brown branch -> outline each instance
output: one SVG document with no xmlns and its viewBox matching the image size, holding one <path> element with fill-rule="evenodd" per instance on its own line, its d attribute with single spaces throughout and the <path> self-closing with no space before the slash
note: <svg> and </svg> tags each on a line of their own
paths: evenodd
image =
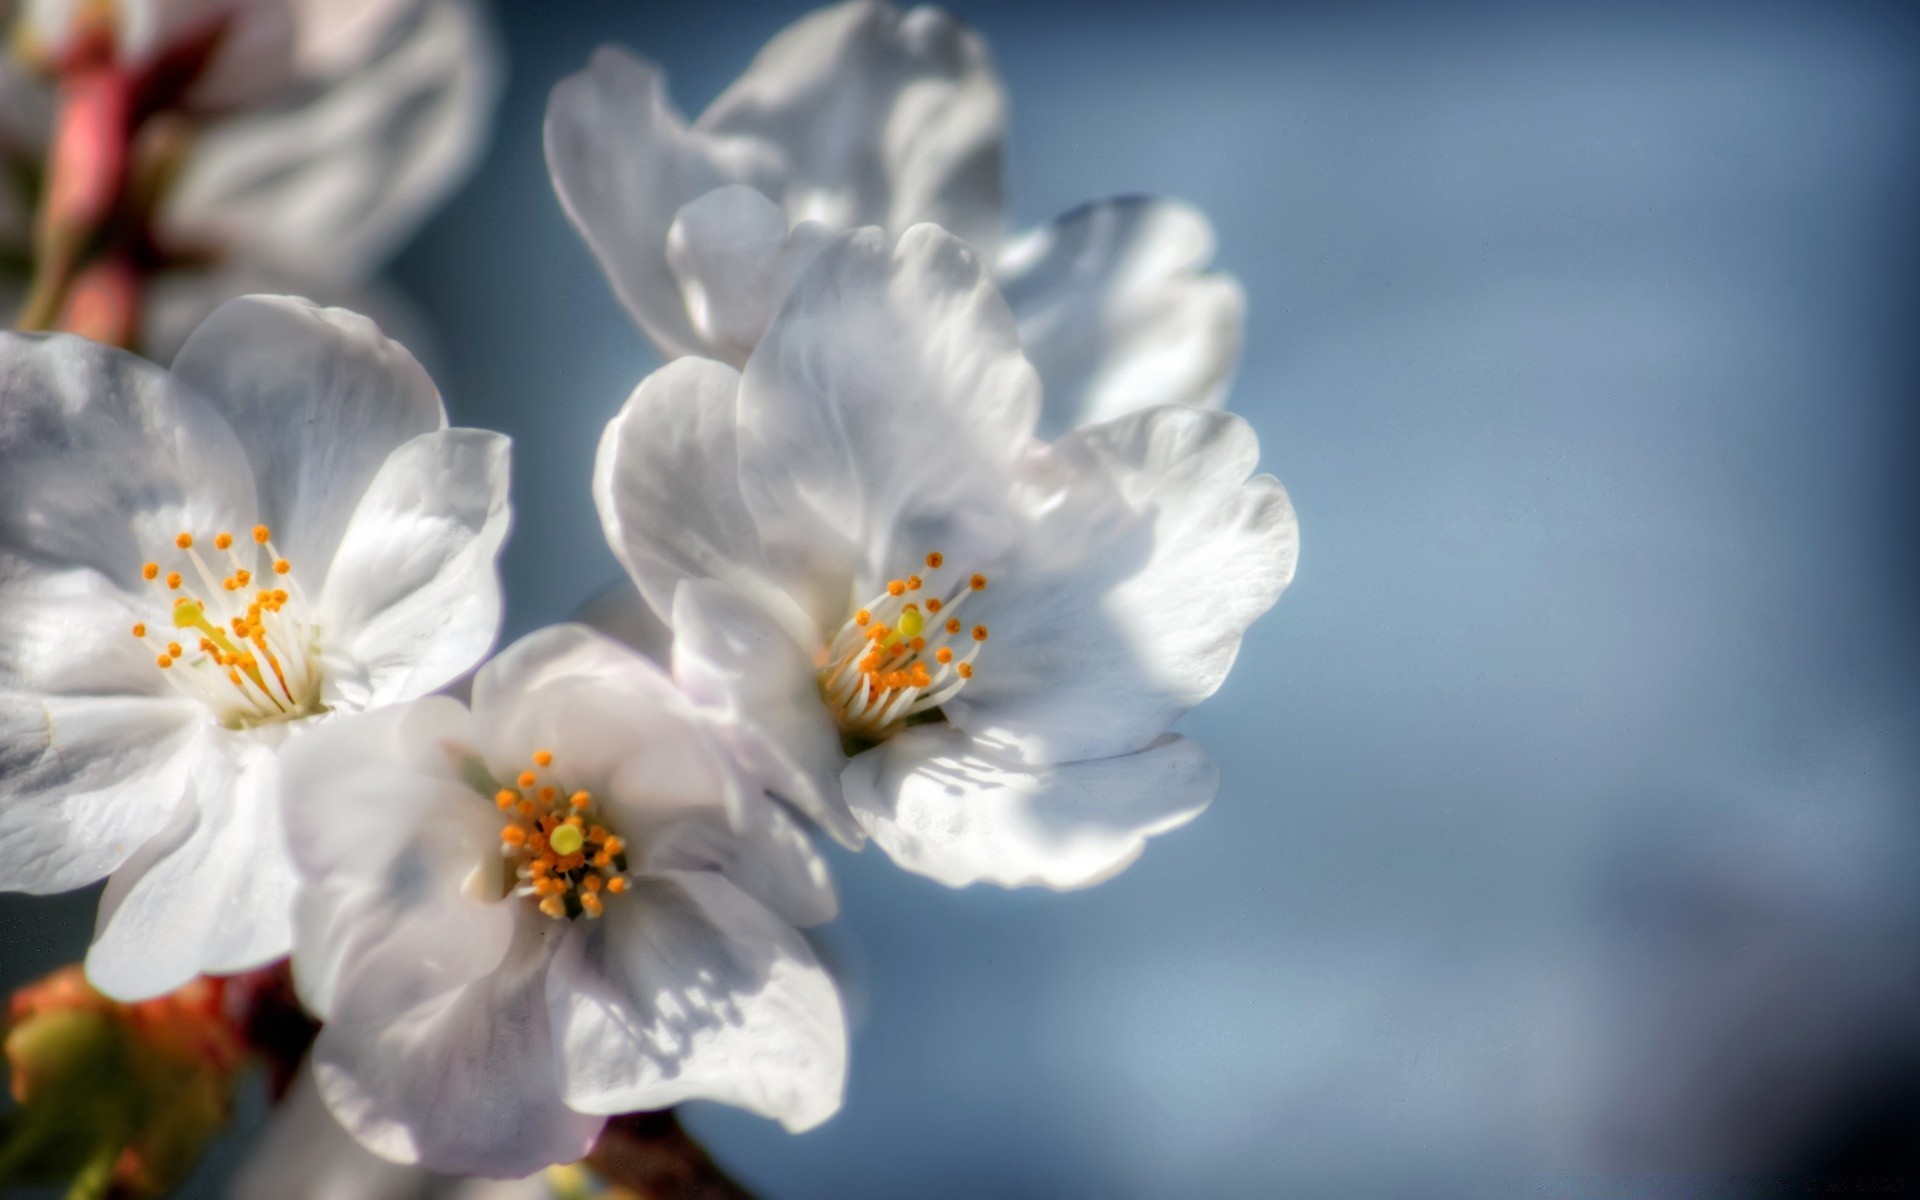
<svg viewBox="0 0 1920 1200">
<path fill-rule="evenodd" d="M 610 1120 L 586 1162 L 608 1182 L 635 1193 L 639 1200 L 755 1200 L 752 1194 L 728 1176 L 682 1128 L 672 1110 L 626 1114 Z"/>
</svg>

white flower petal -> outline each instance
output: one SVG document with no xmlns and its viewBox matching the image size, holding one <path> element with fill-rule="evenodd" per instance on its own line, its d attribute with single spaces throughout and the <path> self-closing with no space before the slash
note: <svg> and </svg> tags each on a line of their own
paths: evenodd
<svg viewBox="0 0 1920 1200">
<path fill-rule="evenodd" d="M 310 1065 L 302 1065 L 286 1097 L 277 1105 L 226 1192 L 226 1200 L 423 1200 L 430 1178 L 420 1168 L 392 1162 L 361 1146 L 328 1112 L 314 1082 Z"/>
<path fill-rule="evenodd" d="M 416 954 L 400 952 L 372 956 L 349 988 L 343 988 L 314 1048 L 315 1079 L 331 1113 L 359 1140 L 392 1161 L 421 1164 L 438 1173 L 513 1178 L 585 1155 L 605 1118 L 580 1115 L 563 1104 L 555 1083 L 550 1019 L 545 993 L 550 944 L 568 933 L 564 925 L 537 918 L 520 923 L 515 943 L 495 971 L 479 979 L 450 984 Z"/>
<path fill-rule="evenodd" d="M 350 70 L 365 63 L 400 21 L 423 6 L 420 0 L 279 0 L 289 8 L 295 21 L 297 40 L 295 49 L 296 63 L 308 76 L 324 76 Z"/>
<path fill-rule="evenodd" d="M 719 812 L 691 812 L 644 838 L 638 870 L 646 874 L 673 871 L 716 871 L 777 914 L 785 923 L 804 928 L 829 922 L 838 914 L 837 898 L 827 866 L 800 825 L 779 806 L 762 805 L 752 809 L 746 829 L 739 831 Z"/>
<path fill-rule="evenodd" d="M 206 713 L 168 687 L 148 648 L 129 634 L 136 617 L 124 593 L 91 568 L 45 571 L 0 551 L 0 887 L 45 893 L 81 886 L 106 876 L 163 826 L 186 788 L 187 752 Z"/>
<path fill-rule="evenodd" d="M 566 1102 L 578 1110 L 609 1113 L 662 1108 L 693 1098 L 720 1100 L 779 1120 L 792 1132 L 814 1127 L 839 1109 L 846 1070 L 846 1021 L 835 986 L 797 933 L 723 877 L 705 872 L 672 872 L 644 878 L 598 921 L 577 922 L 551 964 L 547 989 Z"/>
<path fill-rule="evenodd" d="M 101 899 L 95 937 L 87 957 L 87 974 L 97 988 L 122 1000 L 140 999 L 173 990 L 200 973 L 222 974 L 251 969 L 289 952 L 294 878 L 282 831 L 275 746 L 258 734 L 209 729 L 191 756 L 191 790 L 167 826 L 114 872 Z"/>
<path fill-rule="evenodd" d="M 704 733 L 694 708 L 658 665 L 583 625 L 558 625 L 539 630 L 516 641 L 481 668 L 474 680 L 472 710 L 487 757 L 501 772 L 522 770 L 539 748 L 553 750 L 555 774 L 575 787 L 586 787 L 611 807 L 609 826 L 624 831 L 622 820 L 647 821 L 664 812 L 690 807 L 720 809 L 728 780 Z"/>
<path fill-rule="evenodd" d="M 1038 515 L 1014 559 L 970 605 L 970 616 L 991 631 L 971 682 L 944 707 L 953 723 L 1029 762 L 1061 762 L 1126 753 L 1148 744 L 1185 711 L 1217 690 L 1237 654 L 1244 630 L 1276 601 L 1293 576 L 1299 539 L 1296 519 L 1284 490 L 1271 476 L 1248 477 L 1258 458 L 1257 440 L 1245 422 L 1230 413 L 1167 405 L 1069 434 L 1037 462 Z"/>
<path fill-rule="evenodd" d="M 1178 201 L 1129 196 L 1087 204 L 1016 240 L 1001 253 L 997 273 L 999 284 L 1017 320 L 1024 349 L 1043 379 L 1046 408 L 1043 420 L 1050 432 L 1108 420 L 1154 405 L 1170 403 L 1215 407 L 1223 400 L 1239 357 L 1245 314 L 1245 294 L 1231 276 L 1207 271 L 1216 246 L 1212 229 L 1202 212 Z"/>
<path fill-rule="evenodd" d="M 1218 787 L 1218 771 L 1197 743 L 1170 733 L 1134 754 L 1037 768 L 1002 761 L 958 729 L 927 727 L 907 730 L 852 761 L 844 778 L 848 798 L 875 841 L 899 865 L 955 888 L 982 881 L 1008 887 L 1042 885 L 1059 891 L 1090 886 L 1118 874 L 1141 854 L 1148 838 L 1187 823 L 1210 803 Z"/>
<path fill-rule="evenodd" d="M 578 609 L 573 619 L 611 638 L 654 662 L 665 665 L 670 661 L 673 633 L 662 618 L 656 614 L 629 579 L 623 578 L 598 592 Z"/>
<path fill-rule="evenodd" d="M 0 888 L 45 894 L 79 887 L 107 876 L 164 828 L 185 792 L 194 743 L 203 716 L 191 702 L 136 697 L 23 695 L 0 688 Z"/>
<path fill-rule="evenodd" d="M 426 213 L 467 173 L 481 151 L 501 85 L 500 55 L 487 24 L 471 0 L 404 0 L 405 26 L 394 34 L 396 0 L 304 0 L 300 53 L 312 67 L 340 63 L 354 53 L 363 60 L 376 39 L 386 39 L 379 54 L 303 103 L 211 123 L 197 140 L 190 161 L 157 217 L 165 237 L 239 248 L 247 255 L 336 281 L 358 282 L 372 275 Z M 318 29 L 312 16 L 332 14 Z"/>
<path fill-rule="evenodd" d="M 832 236 L 826 227 L 808 220 L 789 230 L 786 214 L 757 190 L 741 185 L 730 185 L 713 190 L 681 207 L 667 233 L 666 254 L 692 325 L 706 347 L 723 360 L 737 366 L 745 362 L 793 284 Z"/>
<path fill-rule="evenodd" d="M 277 547 L 312 584 L 326 570 L 355 506 L 392 451 L 415 436 L 446 427 L 445 413 L 432 382 L 414 359 L 363 316 L 287 297 L 248 296 L 224 304 L 191 335 L 173 362 L 174 375 L 202 392 L 232 423 L 256 477 L 261 519 L 271 527 Z"/>
<path fill-rule="evenodd" d="M 707 146 L 689 134 L 684 119 L 666 99 L 660 68 L 617 47 L 604 46 L 594 52 L 587 69 L 561 81 L 551 92 L 544 124 L 545 153 L 552 180 L 566 214 L 590 246 L 619 299 L 643 331 L 670 358 L 706 350 L 693 329 L 666 258 L 666 233 L 682 203 L 731 181 L 710 158 Z"/>
<path fill-rule="evenodd" d="M 821 701 L 811 658 L 773 618 L 757 605 L 726 586 L 712 581 L 689 581 L 680 585 L 673 608 L 673 672 L 681 691 L 718 721 L 717 730 L 743 771 L 771 792 L 815 821 L 849 848 L 858 848 L 864 838 L 841 797 L 838 777 L 845 764 L 838 733 Z"/>
<path fill-rule="evenodd" d="M 225 420 L 204 400 L 143 359 L 75 337 L 0 335 L 0 550 L 46 566 L 88 565 L 131 592 L 141 587 L 141 564 L 172 550 L 173 538 L 182 530 L 246 527 L 256 512 L 254 490 L 243 449 Z"/>
<path fill-rule="evenodd" d="M 497 967 L 511 937 L 513 913 L 497 902 L 507 883 L 499 853 L 499 822 L 495 807 L 473 780 L 456 778 L 473 757 L 474 724 L 464 707 L 442 696 L 330 721 L 290 744 L 282 755 L 282 803 L 290 854 L 301 881 L 293 916 L 295 978 L 303 1001 L 317 1014 L 329 1015 L 342 983 L 371 960 L 424 955 L 440 979 L 456 982 L 476 978 Z"/>
<path fill-rule="evenodd" d="M 789 298 L 743 372 L 739 408 L 742 492 L 776 566 L 804 570 L 822 585 L 818 615 L 827 629 L 844 620 L 849 593 L 867 594 L 936 548 L 956 562 L 983 561 L 1002 547 L 1008 534 L 1007 495 L 1012 464 L 1027 445 L 1037 414 L 1040 384 L 1021 352 L 1012 317 L 973 250 L 940 229 L 924 225 L 908 230 L 895 247 L 873 228 L 842 236 L 820 253 Z"/>
<path fill-rule="evenodd" d="M 669 363 L 645 378 L 603 433 L 595 463 L 594 492 L 607 540 L 648 603 L 663 617 L 671 616 L 675 590 L 684 579 L 721 579 L 776 612 L 784 607 L 782 591 L 772 582 L 756 528 L 739 492 L 736 408 L 740 376 L 729 366 L 704 359 L 686 358 Z M 803 614 L 790 613 L 798 634 L 807 626 Z"/>
<path fill-rule="evenodd" d="M 509 441 L 505 436 L 480 430 L 450 429 L 420 435 L 394 450 L 368 485 L 342 536 L 316 609 L 330 656 L 341 660 L 327 686 L 363 707 L 409 699 L 440 687 L 472 667 L 495 641 L 503 607 L 497 560 L 509 526 Z"/>
<path fill-rule="evenodd" d="M 889 4 L 855 0 L 810 13 L 781 32 L 760 51 L 748 69 L 700 116 L 694 131 L 717 140 L 756 142 L 774 152 L 750 159 L 748 173 L 737 177 L 778 201 L 794 223 L 811 219 L 836 230 L 879 224 L 896 236 L 920 221 L 941 225 L 988 255 L 996 248 L 1002 221 L 1002 139 L 1007 101 L 983 40 L 936 7 L 917 7 L 903 15 Z"/>
</svg>

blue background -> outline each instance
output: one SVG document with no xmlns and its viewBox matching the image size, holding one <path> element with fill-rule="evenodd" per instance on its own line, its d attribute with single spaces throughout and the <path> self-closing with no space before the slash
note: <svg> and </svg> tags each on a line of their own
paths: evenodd
<svg viewBox="0 0 1920 1200">
<path fill-rule="evenodd" d="M 1252 421 L 1301 515 L 1299 579 L 1251 633 L 1228 685 L 1183 723 L 1220 761 L 1220 799 L 1113 882 L 1077 895 L 944 890 L 867 855 L 834 854 L 845 914 L 823 937 L 846 979 L 857 1028 L 845 1111 L 805 1137 L 723 1109 L 696 1106 L 688 1119 L 721 1160 L 767 1198 L 1598 1194 L 1602 1189 L 1755 1195 L 1811 1175 L 1908 1169 L 1920 1124 L 1920 906 L 1916 906 L 1914 502 L 1920 23 L 1899 5 L 1246 5 L 954 4 L 991 42 L 1011 96 L 1010 195 L 1016 230 L 1101 194 L 1163 192 L 1205 209 L 1250 300 L 1247 353 L 1229 405 Z M 391 277 L 439 329 L 438 376 L 457 422 L 504 429 L 515 438 L 517 529 L 506 557 L 510 636 L 565 617 L 616 573 L 590 502 L 587 471 L 602 424 L 657 359 L 620 311 L 547 185 L 538 130 L 547 88 L 611 39 L 665 63 L 677 104 L 696 114 L 802 6 L 526 1 L 499 6 L 513 71 L 495 146 L 474 179 L 397 261 Z M 85 906 L 44 926 L 69 956 L 84 942 Z"/>
</svg>

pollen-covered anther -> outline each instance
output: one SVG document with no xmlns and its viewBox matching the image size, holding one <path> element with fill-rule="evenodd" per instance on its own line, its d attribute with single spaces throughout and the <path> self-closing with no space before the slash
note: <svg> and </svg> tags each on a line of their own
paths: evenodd
<svg viewBox="0 0 1920 1200">
<path fill-rule="evenodd" d="M 173 594 L 156 599 L 165 616 L 154 625 L 195 632 L 190 651 L 180 643 L 149 638 L 149 621 L 136 622 L 132 634 L 156 651 L 156 662 L 177 689 L 209 705 L 223 724 L 236 728 L 306 716 L 320 709 L 321 682 L 318 653 L 304 598 L 290 577 L 291 588 L 252 588 L 263 551 L 268 565 L 286 562 L 273 549 L 266 526 L 255 528 L 256 549 L 241 556 L 230 533 L 222 531 L 202 540 L 184 529 L 171 539 L 172 550 L 140 565 L 141 578 Z M 207 545 L 224 555 L 226 570 L 217 570 L 201 552 Z"/>
<path fill-rule="evenodd" d="M 508 818 L 501 832 L 501 853 L 515 864 L 515 894 L 535 900 L 538 911 L 551 918 L 598 917 L 605 911 L 600 892 L 616 894 L 625 890 L 625 843 L 590 818 L 595 804 L 591 792 L 540 782 L 540 775 L 554 764 L 553 752 L 542 749 L 532 755 L 536 770 L 524 770 L 514 777 L 515 787 L 502 787 L 496 794 L 496 804 Z"/>
<path fill-rule="evenodd" d="M 903 727 L 910 717 L 932 710 L 952 697 L 972 674 L 972 662 L 986 633 L 980 625 L 961 658 L 954 645 L 963 642 L 964 624 L 951 614 L 971 593 L 985 588 L 986 577 L 976 574 L 943 591 L 932 577 L 946 563 L 942 554 L 933 551 L 923 558 L 928 575 L 889 580 L 881 593 L 857 610 L 835 637 L 817 677 L 821 694 L 835 715 L 843 733 L 878 740 Z M 928 621 L 928 614 L 949 613 L 943 622 Z"/>
</svg>

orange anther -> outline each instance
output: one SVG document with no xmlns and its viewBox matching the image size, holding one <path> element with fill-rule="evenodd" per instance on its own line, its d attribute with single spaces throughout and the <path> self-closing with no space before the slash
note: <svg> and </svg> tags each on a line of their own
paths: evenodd
<svg viewBox="0 0 1920 1200">
<path fill-rule="evenodd" d="M 532 817 L 536 810 L 535 804 L 529 800 L 521 800 L 517 806 L 517 810 L 522 817 Z"/>
<path fill-rule="evenodd" d="M 137 638 L 144 638 L 148 629 L 144 623 L 137 623 L 132 626 L 132 634 Z"/>
<path fill-rule="evenodd" d="M 987 585 L 987 580 L 985 576 L 980 574 L 975 574 L 970 577 L 969 585 L 971 589 L 976 591 L 984 589 Z"/>
<path fill-rule="evenodd" d="M 501 830 L 501 839 L 503 844 L 514 847 L 523 846 L 526 840 L 526 832 L 520 825 L 508 824 Z"/>
<path fill-rule="evenodd" d="M 538 793 L 538 797 L 541 802 L 547 804 L 551 804 L 557 796 L 557 789 L 551 786 L 541 787 Z"/>
<path fill-rule="evenodd" d="M 523 771 L 518 777 L 518 783 L 521 788 L 533 788 L 537 778 L 533 771 L 528 771 Z"/>
<path fill-rule="evenodd" d="M 541 912 L 553 919 L 562 919 L 565 915 L 565 906 L 558 896 L 548 896 L 540 902 L 539 907 Z"/>
<path fill-rule="evenodd" d="M 235 572 L 235 578 L 241 586 L 245 586 L 250 583 L 252 577 L 250 571 L 244 569 L 240 569 Z"/>
<path fill-rule="evenodd" d="M 510 807 L 518 801 L 519 795 L 515 790 L 503 788 L 496 793 L 496 804 L 499 809 L 504 810 Z"/>
<path fill-rule="evenodd" d="M 270 532 L 267 526 L 265 524 L 253 526 L 252 533 L 253 540 L 258 544 L 265 544 L 270 538 Z"/>
<path fill-rule="evenodd" d="M 626 878 L 617 876 L 606 880 L 606 890 L 611 893 L 618 894 L 626 891 L 628 886 Z"/>
<path fill-rule="evenodd" d="M 956 618 L 950 618 L 945 624 L 946 631 L 950 634 L 958 634 L 961 629 L 961 622 Z"/>
<path fill-rule="evenodd" d="M 944 559 L 942 554 L 938 552 L 930 552 L 925 557 L 925 565 L 930 569 L 937 570 L 943 565 Z"/>
<path fill-rule="evenodd" d="M 534 762 L 537 766 L 544 767 L 550 766 L 554 757 L 553 753 L 546 749 L 536 749 L 532 756 Z"/>
<path fill-rule="evenodd" d="M 624 850 L 624 842 L 621 838 L 614 836 L 606 839 L 605 844 L 605 849 L 608 854 L 613 855 L 619 855 Z"/>
<path fill-rule="evenodd" d="M 956 669 L 959 676 L 963 679 L 971 679 L 974 673 L 971 664 L 962 662 Z"/>
<path fill-rule="evenodd" d="M 943 602 L 937 597 L 930 597 L 925 601 L 927 611 L 931 613 L 938 613 L 944 606 Z"/>
<path fill-rule="evenodd" d="M 972 639 L 978 642 L 983 642 L 988 639 L 989 634 L 987 628 L 983 625 L 975 625 L 971 632 Z"/>
<path fill-rule="evenodd" d="M 588 893 L 599 891 L 602 888 L 604 881 L 599 875 L 589 875 L 582 881 L 582 885 Z"/>
<path fill-rule="evenodd" d="M 166 577 L 166 586 L 170 589 L 177 589 L 181 586 L 182 578 L 179 572 L 170 572 Z"/>
<path fill-rule="evenodd" d="M 590 892 L 580 896 L 580 903 L 583 909 L 590 918 L 598 918 L 603 914 L 604 906 L 600 898 L 596 895 Z"/>
<path fill-rule="evenodd" d="M 886 589 L 889 595 L 896 597 L 903 595 L 907 588 L 906 582 L 899 580 L 892 580 L 886 585 Z"/>
<path fill-rule="evenodd" d="M 152 581 L 158 577 L 159 573 L 159 565 L 155 562 L 147 562 L 142 568 L 142 575 L 145 580 Z"/>
<path fill-rule="evenodd" d="M 289 561 L 285 559 L 276 559 L 273 564 L 273 571 L 279 575 L 285 575 L 289 573 L 291 569 L 291 565 Z"/>
<path fill-rule="evenodd" d="M 162 669 L 170 668 L 173 663 L 173 659 L 164 653 L 156 657 L 156 665 Z"/>
<path fill-rule="evenodd" d="M 191 548 L 194 544 L 194 540 L 191 534 L 187 532 L 182 532 L 175 537 L 175 543 L 176 547 L 183 550 Z"/>
<path fill-rule="evenodd" d="M 230 683 L 237 687 L 243 686 L 243 682 L 242 677 L 237 670 L 229 670 L 228 675 Z"/>
<path fill-rule="evenodd" d="M 214 542 L 217 549 L 225 550 L 231 547 L 233 539 L 231 534 L 227 532 L 220 532 L 215 535 Z"/>
<path fill-rule="evenodd" d="M 941 646 L 937 651 L 935 655 L 936 661 L 943 665 L 951 662 L 953 658 L 953 653 L 950 647 Z"/>
<path fill-rule="evenodd" d="M 571 795 L 569 802 L 575 810 L 584 810 L 591 802 L 590 794 L 585 791 L 577 791 Z"/>
<path fill-rule="evenodd" d="M 169 643 L 167 647 L 167 654 L 172 657 L 177 659 L 183 655 L 183 651 L 181 647 L 178 643 Z"/>
<path fill-rule="evenodd" d="M 913 591 L 917 591 L 923 586 L 923 582 L 920 576 L 916 575 L 910 575 L 906 581 L 906 590 Z"/>
<path fill-rule="evenodd" d="M 909 644 L 912 650 L 917 653 L 924 650 L 926 644 L 924 637 L 914 637 Z"/>
<path fill-rule="evenodd" d="M 863 608 L 857 611 L 854 618 L 856 625 L 863 626 L 867 625 L 871 619 L 871 614 L 869 610 Z"/>
</svg>

